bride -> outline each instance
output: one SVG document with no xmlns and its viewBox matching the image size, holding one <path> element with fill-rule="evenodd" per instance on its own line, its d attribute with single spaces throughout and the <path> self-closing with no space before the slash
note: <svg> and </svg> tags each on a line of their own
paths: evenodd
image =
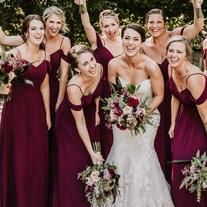
<svg viewBox="0 0 207 207">
<path fill-rule="evenodd" d="M 124 88 L 127 84 L 132 84 L 138 87 L 139 85 L 139 90 L 136 91 L 134 95 L 140 98 L 144 96 L 150 97 L 151 99 L 147 113 L 150 113 L 156 111 L 152 116 L 152 125 L 147 125 L 145 133 L 132 136 L 131 132 L 128 130 L 121 130 L 116 127 L 113 127 L 114 142 L 111 150 L 106 162 L 115 164 L 120 175 L 120 196 L 117 196 L 116 203 L 112 206 L 119 207 L 172 207 L 174 206 L 170 196 L 169 187 L 165 179 L 158 160 L 157 155 L 154 149 L 154 141 L 156 133 L 160 120 L 160 115 L 156 108 L 158 107 L 162 100 L 164 91 L 163 79 L 158 65 L 150 58 L 140 52 L 141 48 L 141 44 L 145 38 L 145 30 L 133 22 L 124 27 L 121 33 L 124 51 L 124 54 L 111 60 L 109 64 L 109 81 L 115 85 L 117 77 Z"/>
</svg>

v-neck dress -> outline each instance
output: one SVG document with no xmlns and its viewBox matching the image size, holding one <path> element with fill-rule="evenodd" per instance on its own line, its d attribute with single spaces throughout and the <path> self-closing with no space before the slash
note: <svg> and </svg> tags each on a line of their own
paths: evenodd
<svg viewBox="0 0 207 207">
<path fill-rule="evenodd" d="M 4 103 L 0 133 L 0 207 L 47 207 L 48 175 L 48 131 L 46 121 L 46 115 L 42 95 L 40 89 L 41 84 L 43 81 L 48 70 L 48 63 L 45 59 L 39 66 L 29 65 L 23 75 L 22 80 L 13 80 L 12 83 L 11 100 Z"/>
</svg>

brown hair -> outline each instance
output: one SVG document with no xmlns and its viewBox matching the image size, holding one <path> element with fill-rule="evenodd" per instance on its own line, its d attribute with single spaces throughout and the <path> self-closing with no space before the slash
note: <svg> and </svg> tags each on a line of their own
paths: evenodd
<svg viewBox="0 0 207 207">
<path fill-rule="evenodd" d="M 32 14 L 27 16 L 26 16 L 23 22 L 22 27 L 22 36 L 24 41 L 28 40 L 27 39 L 26 34 L 28 31 L 30 24 L 31 21 L 33 20 L 37 20 L 43 23 L 44 28 L 45 30 L 45 23 L 42 17 L 38 15 L 34 14 Z M 40 44 L 40 49 L 45 49 L 45 46 L 43 42 Z"/>
<path fill-rule="evenodd" d="M 78 60 L 77 60 L 80 55 L 84 53 L 89 53 L 93 54 L 92 50 L 88 47 L 84 45 L 76 45 L 72 47 L 68 55 L 70 62 L 72 70 L 75 72 L 74 69 L 77 68 L 78 64 Z"/>
<path fill-rule="evenodd" d="M 192 59 L 192 49 L 190 43 L 190 41 L 183 36 L 179 35 L 178 35 L 171 37 L 169 40 L 166 48 L 168 52 L 168 50 L 170 45 L 175 42 L 180 42 L 184 44 L 186 48 L 186 56 L 189 61 L 193 60 Z"/>
<path fill-rule="evenodd" d="M 141 42 L 144 42 L 146 38 L 145 36 L 145 32 L 144 28 L 139 25 L 140 24 L 135 23 L 131 23 L 123 27 L 121 32 L 121 36 L 123 39 L 124 34 L 127 29 L 132 29 L 139 33 L 141 37 Z"/>
<path fill-rule="evenodd" d="M 149 16 L 153 14 L 160 14 L 163 18 L 165 24 L 166 22 L 166 16 L 164 12 L 163 11 L 163 10 L 157 8 L 153 8 L 155 9 L 151 9 L 146 15 L 145 17 L 145 21 L 147 24 L 149 20 Z"/>
</svg>

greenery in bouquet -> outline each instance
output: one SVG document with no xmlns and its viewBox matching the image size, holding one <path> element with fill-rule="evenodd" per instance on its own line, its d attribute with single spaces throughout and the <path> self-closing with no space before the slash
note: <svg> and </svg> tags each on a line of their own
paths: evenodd
<svg viewBox="0 0 207 207">
<path fill-rule="evenodd" d="M 99 163 L 101 164 L 96 164 L 92 166 L 89 166 L 83 171 L 78 174 L 78 179 L 80 179 L 85 185 L 85 191 L 87 200 L 89 201 L 92 206 L 100 207 L 104 207 L 109 205 L 110 203 L 114 203 L 116 199 L 116 197 L 119 191 L 119 180 L 120 176 L 116 173 L 116 166 L 108 163 Z M 100 145 L 99 143 L 95 143 L 95 148 L 94 146 L 95 151 L 100 149 Z"/>
<path fill-rule="evenodd" d="M 157 114 L 154 112 L 150 114 L 147 113 L 149 100 L 149 97 L 144 97 L 140 99 L 135 96 L 135 92 L 139 90 L 140 86 L 140 85 L 137 86 L 129 84 L 125 87 L 121 87 L 121 86 L 117 81 L 117 85 L 112 85 L 113 89 L 113 93 L 112 94 L 109 98 L 105 98 L 101 101 L 103 101 L 103 105 L 102 109 L 104 110 L 106 125 L 109 129 L 110 128 L 115 125 L 116 126 L 120 129 L 123 130 L 127 129 L 131 130 L 131 134 L 135 133 L 135 135 L 139 133 L 144 133 L 147 124 L 152 125 L 151 119 L 153 114 Z"/>
<path fill-rule="evenodd" d="M 199 149 L 195 157 L 193 157 L 190 164 L 184 167 L 183 171 L 182 169 L 182 175 L 183 173 L 184 177 L 181 183 L 180 188 L 180 189 L 184 187 L 191 193 L 196 192 L 197 200 L 197 202 L 200 202 L 202 196 L 202 192 L 207 191 L 207 155 L 205 151 L 201 156 Z"/>
</svg>

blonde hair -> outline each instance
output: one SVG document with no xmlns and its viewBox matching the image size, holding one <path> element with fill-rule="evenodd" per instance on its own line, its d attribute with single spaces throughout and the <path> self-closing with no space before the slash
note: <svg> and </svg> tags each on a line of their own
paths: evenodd
<svg viewBox="0 0 207 207">
<path fill-rule="evenodd" d="M 99 18 L 99 24 L 101 28 L 103 27 L 103 23 L 102 22 L 104 18 L 113 18 L 117 23 L 118 25 L 119 23 L 119 19 L 118 15 L 120 15 L 116 13 L 112 10 L 108 9 L 106 10 L 104 10 L 100 13 Z"/>
<path fill-rule="evenodd" d="M 167 45 L 167 52 L 168 50 L 170 45 L 175 42 L 180 42 L 184 44 L 186 48 L 186 56 L 189 61 L 192 61 L 192 49 L 190 43 L 190 41 L 183 36 L 179 35 L 177 35 L 172 37 L 171 37 L 168 42 Z"/>
<path fill-rule="evenodd" d="M 55 6 L 50 6 L 52 7 L 49 7 L 46 9 L 45 10 L 43 13 L 43 18 L 45 22 L 46 22 L 49 17 L 54 14 L 58 16 L 61 20 L 62 21 L 62 25 L 61 32 L 65 33 L 69 32 L 69 29 L 66 23 L 66 18 L 64 13 L 63 10 L 62 10 L 59 8 Z"/>
<path fill-rule="evenodd" d="M 70 62 L 72 70 L 73 68 L 73 71 L 76 67 L 77 69 L 78 63 L 78 58 L 81 54 L 85 53 L 89 53 L 93 54 L 92 50 L 90 50 L 92 49 L 84 45 L 76 45 L 72 47 L 68 55 L 69 57 Z"/>
</svg>

